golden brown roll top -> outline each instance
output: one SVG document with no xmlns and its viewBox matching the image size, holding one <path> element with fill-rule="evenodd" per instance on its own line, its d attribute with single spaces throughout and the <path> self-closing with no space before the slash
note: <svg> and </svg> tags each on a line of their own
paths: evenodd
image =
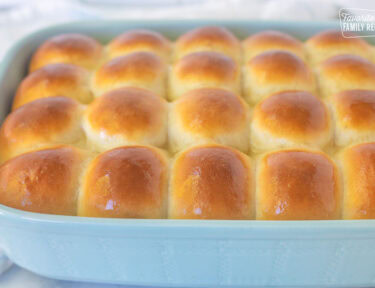
<svg viewBox="0 0 375 288">
<path fill-rule="evenodd" d="M 193 147 L 178 154 L 174 161 L 171 174 L 169 197 L 169 218 L 178 219 L 252 219 L 254 216 L 254 207 L 253 188 L 254 182 L 250 160 L 246 155 L 238 151 L 228 147 L 215 145 L 206 145 Z"/>
<path fill-rule="evenodd" d="M 338 157 L 339 165 L 342 171 L 344 188 L 343 203 L 343 219 L 375 219 L 375 143 L 366 143 L 348 147 L 341 152 Z"/>
<path fill-rule="evenodd" d="M 167 132 L 167 105 L 166 101 L 155 94 L 145 89 L 126 87 L 113 90 L 96 99 L 86 110 L 83 125 L 85 131 L 88 139 L 88 144 L 91 149 L 102 151 L 123 145 L 146 144 L 162 147 L 166 144 Z"/>
<path fill-rule="evenodd" d="M 335 164 L 323 153 L 304 150 L 285 150 L 272 152 L 264 155 L 258 160 L 256 182 L 256 201 L 257 205 L 256 216 L 256 220 L 317 220 L 340 219 L 341 195 L 339 178 Z"/>
<path fill-rule="evenodd" d="M 270 96 L 261 102 L 254 108 L 251 126 L 251 143 L 253 152 L 264 152 L 268 150 L 300 146 L 322 148 L 331 142 L 333 131 L 329 113 L 323 102 L 311 93 L 303 91 L 285 91 Z"/>
<path fill-rule="evenodd" d="M 288 51 L 296 55 L 305 60 L 306 57 L 303 43 L 292 36 L 282 32 L 278 31 L 270 30 L 259 32 L 250 36 L 243 41 L 244 61 L 246 63 L 251 59 L 256 56 L 264 52 L 272 50 L 277 50 Z"/>
<path fill-rule="evenodd" d="M 249 117 L 248 108 L 245 102 L 233 93 L 225 90 L 213 88 L 202 88 L 189 91 L 180 98 L 171 104 L 169 119 L 169 147 L 172 152 L 177 152 L 189 146 L 193 145 L 209 143 L 214 143 L 231 146 L 245 152 L 248 152 L 248 146 L 249 128 L 248 130 Z"/>
<path fill-rule="evenodd" d="M 177 60 L 191 53 L 205 51 L 212 51 L 221 53 L 226 55 L 231 58 L 235 61 L 239 63 L 241 60 L 241 46 L 240 42 L 230 31 L 225 28 L 216 26 L 207 26 L 194 29 L 184 34 L 178 38 L 175 44 L 175 53 L 174 57 L 176 61 Z"/>
<path fill-rule="evenodd" d="M 332 108 L 336 126 L 335 141 L 337 146 L 345 146 L 357 143 L 375 141 L 375 91 L 365 90 L 347 90 L 334 95 L 331 100 Z"/>
<path fill-rule="evenodd" d="M 346 54 L 347 55 L 342 55 L 334 56 L 320 63 L 317 70 L 317 77 L 320 90 L 322 96 L 328 98 L 344 90 L 362 89 L 371 90 L 375 90 L 375 64 L 359 56 Z"/>
<path fill-rule="evenodd" d="M 108 55 L 110 59 L 120 56 L 126 55 L 135 52 L 143 51 L 148 52 L 152 52 L 156 54 L 160 57 L 166 62 L 169 62 L 169 60 L 172 48 L 171 46 L 171 42 L 161 34 L 157 32 L 148 30 L 141 29 L 137 29 L 126 32 L 118 36 L 109 43 L 107 47 Z"/>
<path fill-rule="evenodd" d="M 79 103 L 72 99 L 64 97 L 51 97 L 49 98 L 39 99 L 26 104 L 9 114 L 3 123 L 0 130 L 0 160 L 3 161 L 22 153 L 28 151 L 47 146 L 59 144 L 75 144 L 80 145 L 84 140 L 84 135 L 81 126 L 81 115 L 83 111 L 83 107 Z"/>
<path fill-rule="evenodd" d="M 103 50 L 101 44 L 94 39 L 88 36 L 80 34 L 62 34 L 53 37 L 44 42 L 37 50 L 34 54 L 30 62 L 29 71 L 31 72 L 48 64 L 55 63 L 68 63 L 83 67 L 90 70 L 96 68 L 102 60 L 103 54 Z"/>
<path fill-rule="evenodd" d="M 85 166 L 89 156 L 87 152 L 68 146 L 60 146 L 53 148 L 31 152 L 20 155 L 6 162 L 0 166 L 0 203 L 13 208 L 34 212 L 65 215 L 77 215 L 77 198 L 79 187 L 79 183 Z"/>
<path fill-rule="evenodd" d="M 201 27 L 182 35 L 177 41 L 173 52 L 171 42 L 159 33 L 141 29 L 129 31 L 113 39 L 104 49 L 96 40 L 77 34 L 62 34 L 47 40 L 35 53 L 29 67 L 31 72 L 20 84 L 13 103 L 13 112 L 7 116 L 0 131 L 0 203 L 18 209 L 44 213 L 98 217 L 195 219 L 240 219 L 283 220 L 339 219 L 343 208 L 343 219 L 375 218 L 375 153 L 375 69 L 372 46 L 359 38 L 343 38 L 339 31 L 326 31 L 313 36 L 304 44 L 292 36 L 276 31 L 264 31 L 250 36 L 241 43 L 230 31 L 220 27 Z M 348 145 L 338 154 L 339 174 L 334 162 L 322 150 L 331 151 Z M 167 149 L 172 153 L 178 152 L 171 168 L 165 152 L 155 147 Z M 262 153 L 255 166 L 246 154 L 251 149 L 252 154 Z M 93 161 L 91 153 L 82 151 L 78 147 L 101 152 Z M 247 102 L 255 106 L 250 109 L 241 97 L 242 91 Z M 173 60 L 170 72 L 167 64 Z M 166 97 L 175 102 L 167 104 Z"/>
<path fill-rule="evenodd" d="M 287 90 L 303 90 L 311 92 L 315 92 L 316 88 L 315 84 L 315 80 L 312 72 L 302 59 L 290 52 L 277 50 L 274 50 L 265 52 L 251 59 L 244 68 L 244 95 L 249 103 L 254 104 L 267 97 L 272 94 Z"/>
<path fill-rule="evenodd" d="M 117 88 L 124 87 L 132 87 L 145 88 L 162 97 L 165 97 L 165 92 L 167 67 L 163 60 L 158 56 L 151 52 L 135 52 L 133 53 L 115 58 L 106 63 L 97 70 L 93 78 L 92 87 L 94 93 L 96 97 L 100 96 L 104 93 Z"/>
<path fill-rule="evenodd" d="M 315 35 L 306 41 L 306 48 L 308 52 L 310 61 L 314 65 L 319 63 L 333 56 L 344 54 L 351 54 L 361 56 L 370 60 L 372 59 L 372 47 L 362 38 L 356 37 L 353 33 L 345 32 L 346 37 L 343 37 L 342 31 L 334 30 L 328 30 L 319 33 Z"/>
<path fill-rule="evenodd" d="M 41 68 L 30 74 L 23 80 L 17 90 L 13 103 L 13 110 L 29 102 L 42 98 L 57 96 L 63 96 L 71 98 L 85 104 L 90 103 L 93 97 L 89 87 L 89 75 L 87 71 L 77 66 L 69 64 L 51 64 Z"/>
<path fill-rule="evenodd" d="M 82 190 L 79 198 L 78 211 L 78 216 L 99 217 L 128 218 L 165 218 L 167 213 L 168 161 L 164 154 L 159 149 L 143 146 L 128 146 L 113 149 L 98 155 L 90 164 L 83 180 Z"/>
<path fill-rule="evenodd" d="M 220 88 L 240 94 L 240 70 L 235 62 L 229 57 L 220 53 L 203 51 L 205 52 L 195 52 L 184 57 L 175 63 L 171 72 L 169 82 L 169 99 L 174 100 L 190 90 L 201 88 Z"/>
</svg>

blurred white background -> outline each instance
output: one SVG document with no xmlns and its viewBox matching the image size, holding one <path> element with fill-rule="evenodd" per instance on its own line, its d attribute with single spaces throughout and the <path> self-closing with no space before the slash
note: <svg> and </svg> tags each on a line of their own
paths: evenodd
<svg viewBox="0 0 375 288">
<path fill-rule="evenodd" d="M 337 19 L 339 7 L 375 9 L 375 0 L 316 0 L 312 1 L 306 0 L 0 0 L 0 57 L 16 39 L 35 29 L 53 24 L 81 19 L 192 19 L 200 18 L 243 19 L 273 19 L 296 20 L 320 20 Z"/>
<path fill-rule="evenodd" d="M 246 19 L 319 21 L 338 19 L 338 12 L 340 8 L 359 8 L 375 10 L 375 0 L 369 0 L 241 0 L 0 0 L 0 61 L 9 47 L 18 39 L 34 30 L 50 25 L 69 21 L 95 19 L 210 19 Z M 94 288 L 114 288 L 120 286 L 106 285 L 99 285 L 58 281 L 42 278 L 13 265 L 3 255 L 0 248 L 0 288 L 7 288 Z"/>
</svg>

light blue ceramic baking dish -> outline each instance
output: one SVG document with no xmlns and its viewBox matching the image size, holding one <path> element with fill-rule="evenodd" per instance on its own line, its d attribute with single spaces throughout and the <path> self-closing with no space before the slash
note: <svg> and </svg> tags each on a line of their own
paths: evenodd
<svg viewBox="0 0 375 288">
<path fill-rule="evenodd" d="M 0 205 L 0 245 L 15 263 L 38 274 L 58 279 L 156 286 L 204 286 L 208 287 L 229 286 L 341 286 L 354 287 L 375 285 L 375 221 L 290 221 L 284 222 L 268 221 L 215 221 L 106 219 L 45 215 L 20 211 Z M 145 22 L 114 21 L 106 22 L 97 21 L 74 23 L 53 27 L 39 31 L 23 39 L 10 50 L 0 68 L 0 120 L 4 119 L 8 111 L 15 89 L 25 73 L 28 60 L 34 49 L 46 38 L 62 32 L 78 32 L 87 34 L 105 42 L 124 31 L 135 28 L 148 28 L 157 30 L 172 38 L 194 27 L 210 24 L 226 26 L 240 37 L 265 29 L 276 29 L 285 31 L 303 39 L 323 29 L 338 28 L 338 23 L 265 22 L 237 21 L 171 21 Z"/>
</svg>

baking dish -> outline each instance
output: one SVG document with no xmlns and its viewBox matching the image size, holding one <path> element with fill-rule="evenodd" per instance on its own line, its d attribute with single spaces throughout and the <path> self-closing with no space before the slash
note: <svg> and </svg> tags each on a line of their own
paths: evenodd
<svg viewBox="0 0 375 288">
<path fill-rule="evenodd" d="M 21 211 L 0 205 L 0 245 L 15 263 L 38 274 L 57 279 L 154 286 L 225 286 L 229 287 L 244 286 L 369 286 L 375 285 L 375 234 L 375 220 L 347 221 L 229 221 L 173 220 L 106 219 L 48 215 Z M 235 21 L 93 21 L 70 23 L 41 30 L 22 39 L 9 51 L 0 68 L 0 116 L 2 120 L 8 113 L 15 89 L 26 73 L 27 63 L 32 53 L 40 43 L 49 37 L 60 33 L 71 32 L 83 33 L 105 42 L 124 31 L 136 28 L 146 28 L 159 31 L 173 39 L 178 35 L 194 27 L 206 25 L 221 25 L 230 29 L 242 38 L 255 32 L 268 29 L 282 30 L 302 39 L 324 29 L 339 28 L 339 23 Z"/>
</svg>

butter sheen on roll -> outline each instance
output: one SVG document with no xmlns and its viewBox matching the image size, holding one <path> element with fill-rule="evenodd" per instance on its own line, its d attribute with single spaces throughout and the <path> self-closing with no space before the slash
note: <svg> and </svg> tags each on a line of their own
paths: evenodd
<svg viewBox="0 0 375 288">
<path fill-rule="evenodd" d="M 60 144 L 70 144 L 83 145 L 85 141 L 85 137 L 81 125 L 81 116 L 83 112 L 83 106 L 72 99 L 64 97 L 50 97 L 36 100 L 26 104 L 9 114 L 3 123 L 0 130 L 0 159 L 3 161 L 22 153 L 44 147 Z"/>
<path fill-rule="evenodd" d="M 114 89 L 124 87 L 135 87 L 147 89 L 161 97 L 166 97 L 166 93 L 165 89 L 166 83 L 167 66 L 161 58 L 152 52 L 135 52 L 112 59 L 101 66 L 94 74 L 92 82 L 92 88 L 96 98 L 107 92 Z"/>
<path fill-rule="evenodd" d="M 218 145 L 204 145 L 192 147 L 176 155 L 171 171 L 171 175 L 169 197 L 169 218 L 176 219 L 253 219 L 255 206 L 253 193 L 254 191 L 253 166 L 248 156 L 232 148 Z"/>
<path fill-rule="evenodd" d="M 255 104 L 265 98 L 275 93 L 287 90 L 302 90 L 314 93 L 316 89 L 314 76 L 311 70 L 303 60 L 291 52 L 278 50 L 271 50 L 258 55 L 245 64 L 243 78 L 244 96 L 250 104 Z"/>
<path fill-rule="evenodd" d="M 35 52 L 31 60 L 29 68 L 29 72 L 32 72 L 46 65 L 53 63 L 67 63 L 76 65 L 91 70 L 96 68 L 102 60 L 103 54 L 103 49 L 100 43 L 88 36 L 80 34 L 70 33 L 72 34 L 63 34 L 52 37 L 44 42 Z"/>
<path fill-rule="evenodd" d="M 298 56 L 305 61 L 306 57 L 303 43 L 292 36 L 282 32 L 278 31 L 270 30 L 266 30 L 254 34 L 248 37 L 244 40 L 242 44 L 244 53 L 244 62 L 247 63 L 251 59 L 256 56 L 264 52 L 272 50 L 277 50 L 288 51 Z"/>
<path fill-rule="evenodd" d="M 69 64 L 51 64 L 41 68 L 30 74 L 22 81 L 17 90 L 13 102 L 13 110 L 29 102 L 42 98 L 57 96 L 65 96 L 76 100 L 84 104 L 90 103 L 93 98 L 89 85 L 89 75 L 87 71 L 77 66 Z"/>
<path fill-rule="evenodd" d="M 332 108 L 336 125 L 335 142 L 337 146 L 345 146 L 363 142 L 371 142 L 375 141 L 375 91 L 357 89 L 359 90 L 347 90 L 334 95 L 331 100 Z"/>
<path fill-rule="evenodd" d="M 168 110 L 166 101 L 150 91 L 143 89 L 131 87 L 126 87 L 113 90 L 96 99 L 87 109 L 84 116 L 83 127 L 86 133 L 89 146 L 93 149 L 99 151 L 107 150 L 116 147 L 125 145 L 144 144 L 162 147 L 166 145 L 167 137 L 167 118 Z"/>
<path fill-rule="evenodd" d="M 141 146 L 127 146 L 113 149 L 105 152 L 97 156 L 90 164 L 85 174 L 79 199 L 78 210 L 78 216 L 95 217 L 128 218 L 165 218 L 167 214 L 168 161 L 164 153 L 156 148 Z"/>
<path fill-rule="evenodd" d="M 241 98 L 235 94 L 225 90 L 213 88 L 202 88 L 200 89 L 191 90 L 171 104 L 169 116 L 169 147 L 172 152 L 177 152 L 192 145 L 196 145 L 208 143 L 214 143 L 231 146 L 244 152 L 248 151 L 249 124 L 250 117 L 247 104 Z"/>
<path fill-rule="evenodd" d="M 288 150 L 274 151 L 263 155 L 258 159 L 256 181 L 256 197 L 257 201 L 256 220 L 320 220 L 339 219 L 341 215 L 341 188 L 338 171 L 334 162 L 326 155 L 320 152 L 301 149 L 302 150 Z"/>
<path fill-rule="evenodd" d="M 196 52 L 209 51 L 218 52 L 232 58 L 236 62 L 241 62 L 241 45 L 239 40 L 227 29 L 223 27 L 215 26 L 207 26 L 205 27 L 200 27 L 189 31 L 178 38 L 175 44 L 175 52 L 174 59 L 177 60 L 189 54 Z"/>
<path fill-rule="evenodd" d="M 333 127 L 328 110 L 323 102 L 311 93 L 303 91 L 286 91 L 274 94 L 262 101 L 254 108 L 251 126 L 251 144 L 253 152 L 265 152 L 269 150 L 286 148 L 291 147 L 313 147 L 318 149 L 322 149 L 330 143 L 333 137 Z"/>
<path fill-rule="evenodd" d="M 32 212 L 63 215 L 77 215 L 77 200 L 81 177 L 87 163 L 90 158 L 90 154 L 82 150 L 68 146 L 59 146 L 57 147 L 22 154 L 9 160 L 0 166 L 0 203 L 8 206 L 14 208 Z"/>
<path fill-rule="evenodd" d="M 169 62 L 170 55 L 172 50 L 172 45 L 170 41 L 161 34 L 157 32 L 143 29 L 134 30 L 128 31 L 120 35 L 115 38 L 109 43 L 107 47 L 108 53 L 109 58 L 112 59 L 116 57 L 126 55 L 135 52 L 145 51 L 146 52 L 152 52 L 156 54 L 160 57 L 166 62 Z"/>
<path fill-rule="evenodd" d="M 191 90 L 201 88 L 220 88 L 239 94 L 241 90 L 240 83 L 240 70 L 237 64 L 229 57 L 220 53 L 209 51 L 190 53 L 182 58 L 174 64 L 169 77 L 169 99 L 173 101 L 180 97 L 185 93 Z"/>
<path fill-rule="evenodd" d="M 375 142 L 367 143 L 350 146 L 341 151 L 338 157 L 338 162 L 342 172 L 343 178 L 344 193 L 343 198 L 343 219 L 375 219 L 375 190 L 374 186 L 375 180 Z"/>
<path fill-rule="evenodd" d="M 321 94 L 327 99 L 340 92 L 347 90 L 360 89 L 375 90 L 375 65 L 368 60 L 359 56 L 347 54 L 343 55 L 334 56 L 320 63 L 317 68 L 317 78 Z"/>
<path fill-rule="evenodd" d="M 372 47 L 363 39 L 352 33 L 345 32 L 346 37 L 343 37 L 343 32 L 336 30 L 327 30 L 316 34 L 306 41 L 306 48 L 308 52 L 310 61 L 314 65 L 318 64 L 321 62 L 331 57 L 344 54 L 348 54 L 357 55 L 365 58 L 371 60 L 373 52 Z"/>
</svg>

